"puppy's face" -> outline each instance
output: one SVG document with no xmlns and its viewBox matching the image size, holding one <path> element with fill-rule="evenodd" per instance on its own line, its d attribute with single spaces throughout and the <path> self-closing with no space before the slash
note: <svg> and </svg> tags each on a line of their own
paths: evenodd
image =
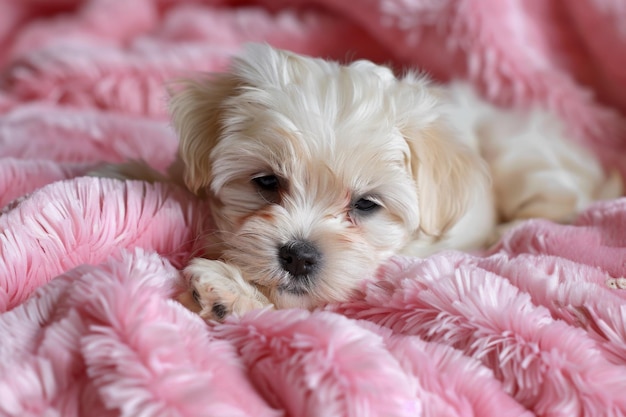
<svg viewBox="0 0 626 417">
<path fill-rule="evenodd" d="M 205 190 L 209 196 L 222 243 L 221 258 L 239 268 L 246 279 L 259 287 L 277 307 L 311 307 L 325 302 L 343 300 L 386 259 L 409 242 L 422 236 L 438 237 L 462 214 L 469 194 L 466 188 L 480 170 L 476 159 L 447 132 L 437 110 L 437 99 L 425 81 L 414 77 L 399 80 L 386 68 L 362 61 L 346 66 L 276 50 L 266 46 L 252 46 L 245 56 L 236 60 L 230 72 L 205 81 L 189 82 L 172 100 L 173 119 L 181 138 L 180 155 L 186 167 L 185 180 L 192 191 Z"/>
</svg>

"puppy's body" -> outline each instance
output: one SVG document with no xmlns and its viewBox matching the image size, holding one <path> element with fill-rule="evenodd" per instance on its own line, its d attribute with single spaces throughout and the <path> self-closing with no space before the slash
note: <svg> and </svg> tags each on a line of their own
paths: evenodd
<svg viewBox="0 0 626 417">
<path fill-rule="evenodd" d="M 348 65 L 305 57 L 255 44 L 233 63 L 229 72 L 198 81 L 187 81 L 173 96 L 171 104 L 174 125 L 180 136 L 179 166 L 188 189 L 208 196 L 218 230 L 208 259 L 193 260 L 186 272 L 191 288 L 185 303 L 205 317 L 220 319 L 228 313 L 240 313 L 264 305 L 310 308 L 323 303 L 343 300 L 386 259 L 397 252 L 421 257 L 446 248 L 467 250 L 481 248 L 498 236 L 498 229 L 521 219 L 539 217 L 565 222 L 592 200 L 619 195 L 620 182 L 606 184 L 600 165 L 588 153 L 564 140 L 556 120 L 539 112 L 517 115 L 490 107 L 463 84 L 440 88 L 413 74 L 397 79 L 389 69 L 361 60 Z"/>
<path fill-rule="evenodd" d="M 622 182 L 617 172 L 607 178 L 601 166 L 592 154 L 566 138 L 565 130 L 559 119 L 550 113 L 538 108 L 527 111 L 500 109 L 481 99 L 471 85 L 461 82 L 454 82 L 447 85 L 440 110 L 457 132 L 457 138 L 478 154 L 489 167 L 491 186 L 484 198 L 469 205 L 465 213 L 451 229 L 435 242 L 429 243 L 419 239 L 409 243 L 403 250 L 405 254 L 422 257 L 444 249 L 473 250 L 494 243 L 504 232 L 525 219 L 542 218 L 563 223 L 571 221 L 575 215 L 596 200 L 615 198 L 622 194 Z"/>
</svg>

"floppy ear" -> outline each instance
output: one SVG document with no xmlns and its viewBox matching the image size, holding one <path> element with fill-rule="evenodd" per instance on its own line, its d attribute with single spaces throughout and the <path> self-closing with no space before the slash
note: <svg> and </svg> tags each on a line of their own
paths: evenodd
<svg viewBox="0 0 626 417">
<path fill-rule="evenodd" d="M 208 78 L 197 80 L 182 80 L 171 86 L 170 91 L 171 96 L 169 106 L 173 125 L 179 137 L 178 159 L 172 167 L 172 171 L 183 171 L 184 182 L 188 189 L 195 193 L 210 185 L 212 175 L 210 154 L 220 137 L 223 129 L 222 122 L 225 101 L 230 97 L 235 95 L 242 82 L 231 74 L 216 74 Z"/>
<path fill-rule="evenodd" d="M 430 236 L 439 237 L 457 222 L 473 203 L 472 199 L 484 195 L 485 188 L 489 186 L 489 179 L 485 165 L 477 154 L 455 137 L 455 132 L 446 126 L 444 120 L 438 120 L 428 127 L 408 132 L 403 132 L 410 148 L 410 168 L 418 188 L 420 216 L 420 230 Z"/>
<path fill-rule="evenodd" d="M 409 72 L 398 82 L 395 96 L 399 128 L 409 147 L 409 168 L 417 186 L 420 222 L 420 230 L 427 235 L 436 238 L 440 237 L 466 213 L 476 199 L 485 198 L 490 186 L 490 181 L 487 167 L 477 151 L 472 149 L 463 141 L 462 132 L 456 131 L 447 117 L 447 89 L 432 84 L 426 77 L 417 73 Z"/>
</svg>

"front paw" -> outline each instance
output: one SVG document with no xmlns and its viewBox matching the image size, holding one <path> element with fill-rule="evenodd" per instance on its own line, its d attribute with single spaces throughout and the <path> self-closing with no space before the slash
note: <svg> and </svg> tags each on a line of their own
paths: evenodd
<svg viewBox="0 0 626 417">
<path fill-rule="evenodd" d="M 179 301 L 188 308 L 207 320 L 223 321 L 229 314 L 241 315 L 249 311 L 271 305 L 265 296 L 259 292 L 257 288 L 247 282 L 236 267 L 223 262 L 200 258 L 196 258 L 184 269 L 183 273 L 191 289 L 179 297 Z"/>
</svg>

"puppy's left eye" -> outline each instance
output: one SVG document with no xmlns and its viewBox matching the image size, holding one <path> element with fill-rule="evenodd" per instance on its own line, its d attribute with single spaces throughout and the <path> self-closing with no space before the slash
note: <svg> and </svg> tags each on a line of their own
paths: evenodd
<svg viewBox="0 0 626 417">
<path fill-rule="evenodd" d="M 373 201 L 370 199 L 364 198 L 362 198 L 353 203 L 353 209 L 357 211 L 365 213 L 368 212 L 372 212 L 376 210 L 381 207 L 377 202 Z"/>
</svg>

